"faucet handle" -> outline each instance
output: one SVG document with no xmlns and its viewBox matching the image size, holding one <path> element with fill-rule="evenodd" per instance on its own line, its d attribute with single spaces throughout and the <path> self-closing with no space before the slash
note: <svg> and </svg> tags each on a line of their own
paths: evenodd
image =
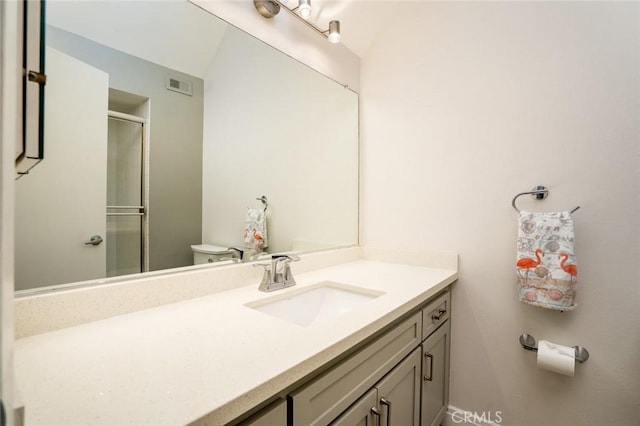
<svg viewBox="0 0 640 426">
<path fill-rule="evenodd" d="M 259 288 L 260 291 L 269 291 L 269 288 L 273 282 L 273 278 L 271 264 L 265 263 L 252 263 L 252 267 L 264 267 L 264 272 Z"/>
<path fill-rule="evenodd" d="M 263 267 L 265 271 L 266 272 L 270 272 L 271 268 L 271 264 L 267 263 L 251 263 L 252 267 Z"/>
</svg>

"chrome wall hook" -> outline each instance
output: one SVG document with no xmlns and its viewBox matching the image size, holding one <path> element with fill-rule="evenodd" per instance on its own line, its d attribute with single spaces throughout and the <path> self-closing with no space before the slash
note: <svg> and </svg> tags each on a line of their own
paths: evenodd
<svg viewBox="0 0 640 426">
<path fill-rule="evenodd" d="M 532 351 L 538 351 L 537 343 L 534 337 L 525 333 L 520 336 L 519 340 L 524 349 Z M 586 348 L 579 346 L 573 346 L 575 353 L 575 358 L 578 363 L 586 362 L 589 358 L 589 353 Z"/>
</svg>

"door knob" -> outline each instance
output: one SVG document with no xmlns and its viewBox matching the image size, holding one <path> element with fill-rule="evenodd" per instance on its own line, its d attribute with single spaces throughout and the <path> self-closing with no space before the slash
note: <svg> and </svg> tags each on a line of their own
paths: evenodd
<svg viewBox="0 0 640 426">
<path fill-rule="evenodd" d="M 102 243 L 103 242 L 103 238 L 99 235 L 94 235 L 90 238 L 91 239 L 83 244 L 87 245 L 91 245 L 96 246 Z"/>
</svg>

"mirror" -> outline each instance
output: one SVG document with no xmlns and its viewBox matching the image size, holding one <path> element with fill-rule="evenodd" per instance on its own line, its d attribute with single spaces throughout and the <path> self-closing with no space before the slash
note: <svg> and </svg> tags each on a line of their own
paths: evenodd
<svg viewBox="0 0 640 426">
<path fill-rule="evenodd" d="M 45 122 L 45 159 L 26 176 L 16 181 L 16 290 L 34 289 L 72 283 L 85 284 L 134 277 L 139 273 L 194 266 L 193 245 L 208 244 L 224 248 L 244 245 L 247 212 L 263 210 L 262 196 L 267 197 L 267 253 L 316 250 L 358 243 L 358 95 L 346 88 L 185 0 L 156 2 L 60 1 L 47 3 Z"/>
</svg>

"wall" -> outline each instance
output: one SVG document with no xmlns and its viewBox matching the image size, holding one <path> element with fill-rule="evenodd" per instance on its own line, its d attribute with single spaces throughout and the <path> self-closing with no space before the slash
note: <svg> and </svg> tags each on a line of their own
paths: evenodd
<svg viewBox="0 0 640 426">
<path fill-rule="evenodd" d="M 192 264 L 191 244 L 200 243 L 201 233 L 202 133 L 203 83 L 201 79 L 178 72 L 103 46 L 53 27 L 48 27 L 47 43 L 83 61 L 109 73 L 109 83 L 110 87 L 149 98 L 150 102 L 149 215 L 149 268 L 155 270 L 183 266 Z M 168 75 L 193 82 L 193 97 L 166 90 L 165 81 Z"/>
<path fill-rule="evenodd" d="M 226 33 L 205 79 L 204 107 L 203 190 L 203 242 L 223 246 L 242 246 L 246 207 L 262 207 L 256 198 L 265 195 L 269 199 L 268 220 L 268 251 L 272 253 L 300 249 L 312 249 L 358 244 L 358 95 L 278 51 L 267 46 L 243 32 L 230 28 Z M 309 246 L 293 245 L 296 241 L 313 243 Z"/>
<path fill-rule="evenodd" d="M 460 253 L 460 279 L 454 288 L 450 404 L 480 413 L 502 411 L 503 425 L 635 425 L 638 421 L 640 386 L 640 294 L 638 285 L 640 249 L 640 146 L 639 139 L 640 7 L 639 3 L 542 2 L 450 3 L 400 3 L 386 30 L 362 59 L 362 144 L 361 241 L 363 245 L 454 250 Z M 547 211 L 583 207 L 574 214 L 579 268 L 578 309 L 572 312 L 549 311 L 518 303 L 515 282 L 516 215 L 510 204 L 513 196 L 538 184 L 548 185 L 552 193 L 543 203 L 521 198 L 519 205 L 523 209 Z M 576 367 L 576 376 L 572 378 L 536 369 L 535 354 L 522 349 L 517 338 L 522 333 L 570 345 L 579 344 L 591 351 L 590 361 Z"/>
</svg>

